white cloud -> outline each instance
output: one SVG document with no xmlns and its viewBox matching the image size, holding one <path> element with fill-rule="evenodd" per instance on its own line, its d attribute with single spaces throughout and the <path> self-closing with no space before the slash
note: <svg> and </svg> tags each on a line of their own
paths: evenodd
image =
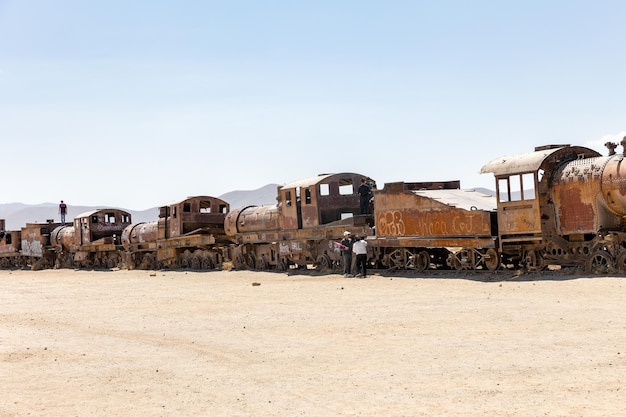
<svg viewBox="0 0 626 417">
<path fill-rule="evenodd" d="M 601 149 L 605 148 L 605 143 L 610 142 L 615 143 L 619 145 L 622 140 L 626 137 L 626 131 L 620 131 L 619 133 L 611 134 L 607 134 L 598 139 L 586 142 L 585 146 L 596 149 Z"/>
</svg>

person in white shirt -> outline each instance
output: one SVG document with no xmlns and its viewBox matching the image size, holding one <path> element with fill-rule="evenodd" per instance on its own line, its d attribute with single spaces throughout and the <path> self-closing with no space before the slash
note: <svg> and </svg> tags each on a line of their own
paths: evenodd
<svg viewBox="0 0 626 417">
<path fill-rule="evenodd" d="M 355 242 L 353 244 L 353 251 L 356 255 L 356 270 L 361 272 L 356 277 L 366 278 L 367 260 L 367 242 L 365 241 L 365 237 L 357 237 Z"/>
</svg>

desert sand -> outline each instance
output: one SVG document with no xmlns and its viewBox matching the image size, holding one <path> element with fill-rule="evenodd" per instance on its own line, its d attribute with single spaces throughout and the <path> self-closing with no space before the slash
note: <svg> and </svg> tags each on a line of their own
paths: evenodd
<svg viewBox="0 0 626 417">
<path fill-rule="evenodd" d="M 626 289 L 624 278 L 556 275 L 530 279 L 505 273 L 489 279 L 468 275 L 406 277 L 378 273 L 366 279 L 243 271 L 184 272 L 185 271 L 0 271 L 0 416 L 523 416 L 626 416 Z"/>
</svg>

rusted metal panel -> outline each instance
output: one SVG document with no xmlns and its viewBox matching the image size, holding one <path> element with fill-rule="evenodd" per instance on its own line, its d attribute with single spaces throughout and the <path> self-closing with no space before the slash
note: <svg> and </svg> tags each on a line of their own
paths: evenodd
<svg viewBox="0 0 626 417">
<path fill-rule="evenodd" d="M 407 191 L 402 187 L 390 187 L 386 186 L 375 194 L 376 237 L 377 243 L 392 242 L 408 246 L 433 246 L 437 242 L 445 241 L 445 246 L 475 246 L 477 241 L 481 244 L 492 241 L 491 214 L 496 205 L 494 197 L 471 190 L 435 190 Z"/>
<path fill-rule="evenodd" d="M 157 260 L 160 261 L 176 258 L 178 254 L 189 248 L 201 248 L 210 246 L 215 244 L 216 242 L 215 236 L 211 235 L 206 235 L 199 234 L 195 235 L 182 236 L 165 240 L 159 240 L 156 242 L 157 248 Z"/>
<path fill-rule="evenodd" d="M 598 215 L 596 199 L 600 196 L 600 181 L 601 171 L 593 170 L 583 173 L 580 162 L 584 162 L 586 166 L 589 161 L 576 161 L 565 165 L 555 174 L 552 186 L 552 196 L 557 214 L 557 223 L 560 234 L 585 233 L 596 233 L 598 229 Z"/>
<path fill-rule="evenodd" d="M 384 189 L 375 194 L 376 220 L 376 237 L 396 237 L 417 236 L 425 238 L 431 238 L 435 236 L 461 237 L 472 236 L 491 236 L 490 223 L 490 212 L 496 205 L 494 197 L 474 191 L 456 190 L 399 191 L 386 185 Z"/>
<path fill-rule="evenodd" d="M 158 261 L 162 261 L 171 259 L 175 259 L 178 255 L 179 251 L 177 248 L 164 248 L 162 249 L 158 249 L 157 252 L 157 259 Z"/>
<path fill-rule="evenodd" d="M 372 243 L 373 246 L 389 248 L 395 247 L 398 248 L 413 248 L 417 247 L 438 248 L 453 248 L 457 247 L 461 248 L 495 248 L 495 239 L 491 236 L 478 237 L 470 236 L 431 236 L 387 237 L 370 236 L 372 237 L 367 237 L 367 241 Z"/>
<path fill-rule="evenodd" d="M 295 188 L 289 188 L 285 187 L 279 188 L 279 202 L 278 206 L 283 229 L 299 229 L 298 214 L 299 204 Z"/>
<path fill-rule="evenodd" d="M 524 200 L 500 205 L 498 212 L 498 226 L 500 235 L 508 236 L 516 234 L 538 234 L 542 233 L 541 226 L 540 209 L 538 201 L 534 200 Z"/>
<path fill-rule="evenodd" d="M 57 227 L 61 226 L 61 223 L 30 223 L 21 228 L 21 251 L 23 256 L 27 256 L 39 258 L 43 257 L 47 248 L 49 248 L 51 244 L 51 232 Z"/>
<path fill-rule="evenodd" d="M 21 242 L 21 231 L 0 231 L 0 256 L 11 256 L 19 254 Z"/>
</svg>

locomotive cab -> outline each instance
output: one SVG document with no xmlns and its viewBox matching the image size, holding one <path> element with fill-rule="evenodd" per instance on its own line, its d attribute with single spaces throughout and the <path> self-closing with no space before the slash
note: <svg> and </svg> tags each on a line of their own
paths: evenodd
<svg viewBox="0 0 626 417">
<path fill-rule="evenodd" d="M 573 236 L 561 230 L 564 217 L 562 207 L 568 205 L 566 201 L 557 201 L 555 190 L 555 181 L 559 169 L 574 161 L 598 157 L 599 153 L 588 148 L 568 145 L 548 145 L 535 148 L 535 152 L 496 159 L 481 168 L 481 173 L 494 173 L 496 185 L 499 251 L 513 263 L 521 262 L 532 270 L 543 269 L 547 264 L 552 251 L 563 257 L 573 251 L 567 240 L 574 240 Z M 568 199 L 573 198 L 574 194 L 569 194 Z M 563 264 L 562 260 L 553 263 Z M 577 190 L 571 189 L 572 193 Z"/>
<path fill-rule="evenodd" d="M 205 196 L 195 196 L 160 207 L 159 212 L 159 228 L 158 226 L 159 239 L 174 238 L 193 233 L 198 234 L 224 234 L 223 230 L 224 220 L 226 215 L 229 211 L 230 207 L 226 201 L 215 197 Z"/>
<path fill-rule="evenodd" d="M 297 181 L 278 188 L 278 198 L 282 211 L 283 225 L 285 229 L 301 229 L 312 228 L 353 217 L 359 215 L 359 204 L 357 190 L 362 175 L 351 173 L 343 173 L 341 174 L 323 174 L 316 177 Z"/>
</svg>

